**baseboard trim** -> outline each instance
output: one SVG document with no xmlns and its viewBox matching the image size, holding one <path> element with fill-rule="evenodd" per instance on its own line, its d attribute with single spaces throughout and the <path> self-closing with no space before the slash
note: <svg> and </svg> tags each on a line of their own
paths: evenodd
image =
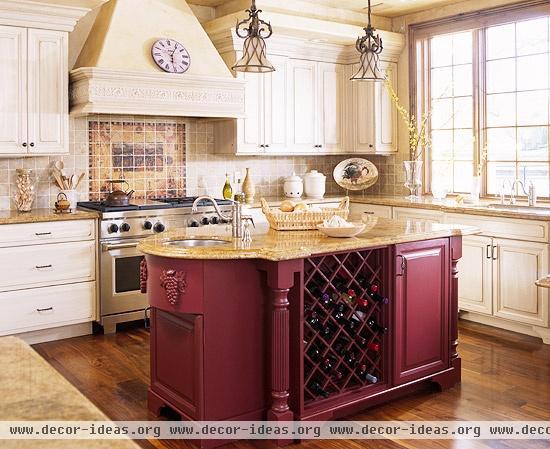
<svg viewBox="0 0 550 449">
<path fill-rule="evenodd" d="M 92 333 L 92 322 L 86 322 L 88 323 L 83 323 L 47 329 L 22 333 L 14 335 L 23 340 L 29 344 L 34 344 L 70 338 L 93 334 Z"/>
<path fill-rule="evenodd" d="M 474 312 L 461 311 L 459 314 L 460 319 L 462 319 L 498 328 L 535 337 L 541 338 L 541 335 L 535 331 L 533 326 L 514 322 L 490 316 L 478 314 Z"/>
</svg>

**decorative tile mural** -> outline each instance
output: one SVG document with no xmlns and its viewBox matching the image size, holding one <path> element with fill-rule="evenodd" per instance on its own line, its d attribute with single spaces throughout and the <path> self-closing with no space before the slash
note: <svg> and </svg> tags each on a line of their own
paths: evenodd
<svg viewBox="0 0 550 449">
<path fill-rule="evenodd" d="M 89 161 L 90 199 L 95 200 L 104 199 L 109 190 L 108 179 L 123 179 L 127 181 L 136 198 L 148 198 L 185 196 L 186 179 L 185 154 L 186 131 L 185 124 L 176 121 L 153 119 L 135 120 L 127 119 L 118 121 L 99 118 L 99 120 L 89 121 Z"/>
</svg>

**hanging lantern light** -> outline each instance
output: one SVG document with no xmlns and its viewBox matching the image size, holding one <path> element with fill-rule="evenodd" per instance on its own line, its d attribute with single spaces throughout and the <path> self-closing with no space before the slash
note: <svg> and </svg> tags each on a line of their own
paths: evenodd
<svg viewBox="0 0 550 449">
<path fill-rule="evenodd" d="M 358 72 L 350 79 L 354 81 L 385 81 L 386 77 L 381 71 L 379 67 L 379 56 L 382 52 L 383 48 L 382 40 L 380 36 L 374 34 L 376 30 L 371 24 L 371 2 L 368 0 L 368 24 L 366 28 L 364 28 L 365 36 L 358 37 L 356 44 L 357 51 L 361 54 L 360 59 L 360 66 Z"/>
<path fill-rule="evenodd" d="M 240 38 L 244 39 L 243 56 L 231 69 L 242 72 L 265 73 L 276 71 L 274 67 L 267 58 L 267 54 L 265 40 L 269 38 L 273 33 L 271 24 L 260 19 L 258 14 L 263 11 L 257 9 L 255 0 L 252 0 L 252 6 L 246 11 L 250 18 L 237 22 L 236 33 Z"/>
</svg>

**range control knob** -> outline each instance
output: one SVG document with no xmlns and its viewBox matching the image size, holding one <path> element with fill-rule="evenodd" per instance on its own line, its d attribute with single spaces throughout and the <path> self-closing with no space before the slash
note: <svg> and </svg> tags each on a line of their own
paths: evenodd
<svg viewBox="0 0 550 449">
<path fill-rule="evenodd" d="M 211 218 L 210 221 L 211 224 L 215 225 L 219 223 L 219 218 L 215 216 Z"/>
<path fill-rule="evenodd" d="M 209 220 L 208 217 L 203 217 L 201 220 L 201 224 L 203 225 L 207 225 L 209 224 Z"/>
<path fill-rule="evenodd" d="M 191 220 L 189 224 L 189 227 L 193 227 L 194 228 L 199 227 L 199 223 L 195 220 Z"/>
<path fill-rule="evenodd" d="M 129 232 L 130 230 L 130 225 L 127 223 L 123 223 L 120 227 L 121 232 Z"/>
<path fill-rule="evenodd" d="M 151 230 L 153 226 L 152 222 L 148 221 L 145 221 L 143 225 L 143 228 L 146 230 Z"/>
<path fill-rule="evenodd" d="M 109 225 L 108 230 L 109 233 L 117 233 L 119 231 L 119 227 L 118 225 L 113 223 L 114 224 Z"/>
<path fill-rule="evenodd" d="M 164 226 L 161 222 L 155 224 L 153 229 L 155 233 L 160 233 L 166 230 L 165 225 Z"/>
</svg>

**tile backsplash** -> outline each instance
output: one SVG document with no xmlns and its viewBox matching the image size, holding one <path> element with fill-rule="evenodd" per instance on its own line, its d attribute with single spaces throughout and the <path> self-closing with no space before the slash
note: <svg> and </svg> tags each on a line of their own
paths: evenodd
<svg viewBox="0 0 550 449">
<path fill-rule="evenodd" d="M 86 172 L 85 180 L 78 188 L 80 200 L 102 197 L 107 179 L 125 177 L 139 197 L 168 195 L 172 196 L 208 194 L 220 197 L 225 179 L 225 174 L 229 172 L 234 190 L 233 175 L 237 171 L 244 177 L 246 167 L 250 169 L 257 191 L 257 196 L 283 196 L 283 179 L 294 172 L 301 176 L 310 170 L 315 169 L 327 175 L 327 195 L 342 195 L 346 193 L 333 181 L 332 172 L 336 164 L 350 155 L 332 156 L 255 157 L 217 154 L 215 148 L 213 124 L 190 119 L 179 119 L 160 117 L 95 115 L 84 118 L 75 118 L 70 121 L 70 153 L 62 156 L 15 158 L 0 158 L 0 209 L 14 208 L 11 200 L 14 190 L 15 168 L 31 168 L 36 170 L 39 180 L 35 207 L 45 208 L 53 206 L 59 190 L 50 179 L 50 166 L 53 161 L 63 160 L 67 174 Z M 361 194 L 404 194 L 402 162 L 399 156 L 364 156 L 377 166 L 380 174 L 378 183 Z"/>
</svg>

